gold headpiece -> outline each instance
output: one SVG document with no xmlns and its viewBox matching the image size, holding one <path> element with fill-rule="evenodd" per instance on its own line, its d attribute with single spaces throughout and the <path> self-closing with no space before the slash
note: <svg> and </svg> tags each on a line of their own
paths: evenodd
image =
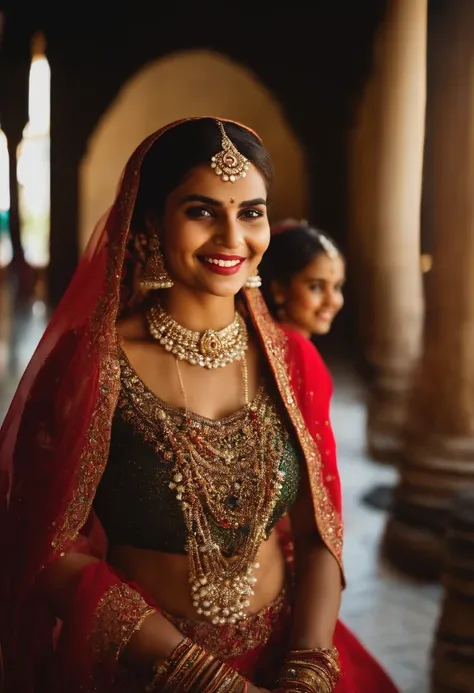
<svg viewBox="0 0 474 693">
<path fill-rule="evenodd" d="M 222 150 L 211 158 L 211 166 L 217 175 L 221 177 L 223 181 L 230 182 L 234 182 L 240 178 L 245 177 L 247 172 L 250 167 L 250 162 L 244 156 L 240 154 L 227 135 L 221 121 L 216 121 L 222 136 Z"/>
</svg>

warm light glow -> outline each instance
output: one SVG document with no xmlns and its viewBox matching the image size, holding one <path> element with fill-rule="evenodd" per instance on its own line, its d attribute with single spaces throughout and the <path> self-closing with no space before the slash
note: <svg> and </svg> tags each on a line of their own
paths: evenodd
<svg viewBox="0 0 474 693">
<path fill-rule="evenodd" d="M 10 191 L 9 164 L 9 160 L 8 145 L 6 136 L 0 127 L 0 267 L 5 267 L 11 262 L 12 256 L 12 247 L 9 229 Z"/>
<path fill-rule="evenodd" d="M 17 150 L 17 179 L 19 187 L 19 202 L 21 238 L 26 261 L 34 267 L 45 267 L 49 261 L 50 206 L 50 67 L 44 52 L 44 39 L 38 34 L 34 39 L 33 56 L 30 69 L 28 113 L 29 111 L 29 120 L 23 132 L 23 138 Z"/>
<path fill-rule="evenodd" d="M 9 211 L 10 207 L 10 197 L 9 174 L 9 160 L 8 145 L 6 135 L 0 127 L 0 212 Z"/>
<path fill-rule="evenodd" d="M 34 56 L 30 67 L 29 86 L 29 122 L 28 126 L 33 134 L 49 134 L 50 122 L 50 79 L 51 81 L 50 67 L 47 58 L 44 56 Z"/>
</svg>

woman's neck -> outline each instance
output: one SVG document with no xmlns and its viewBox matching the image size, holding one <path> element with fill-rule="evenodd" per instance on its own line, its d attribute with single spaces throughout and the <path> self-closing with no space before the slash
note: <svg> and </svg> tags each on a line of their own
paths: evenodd
<svg viewBox="0 0 474 693">
<path fill-rule="evenodd" d="M 226 328 L 235 318 L 235 296 L 221 297 L 183 290 L 176 286 L 171 289 L 163 290 L 159 299 L 162 306 L 182 327 L 198 332 L 203 332 L 207 330 L 220 330 Z"/>
</svg>

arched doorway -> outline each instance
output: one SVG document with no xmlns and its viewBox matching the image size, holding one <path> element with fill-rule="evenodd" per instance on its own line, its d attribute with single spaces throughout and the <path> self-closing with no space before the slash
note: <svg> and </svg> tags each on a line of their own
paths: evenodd
<svg viewBox="0 0 474 693">
<path fill-rule="evenodd" d="M 276 174 L 274 201 L 271 214 L 274 220 L 285 216 L 306 217 L 308 212 L 308 174 L 304 151 L 288 123 L 278 102 L 248 69 L 220 54 L 206 50 L 193 50 L 176 53 L 148 64 L 126 82 L 90 137 L 79 171 L 79 245 L 82 252 L 97 220 L 112 202 L 120 175 L 129 156 L 142 139 L 165 124 L 179 118 L 202 115 L 213 115 L 237 120 L 255 129 L 262 137 L 274 161 Z"/>
</svg>

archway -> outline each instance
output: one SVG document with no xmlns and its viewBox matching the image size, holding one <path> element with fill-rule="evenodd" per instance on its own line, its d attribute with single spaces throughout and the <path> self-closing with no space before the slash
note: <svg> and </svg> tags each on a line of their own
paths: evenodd
<svg viewBox="0 0 474 693">
<path fill-rule="evenodd" d="M 278 102 L 248 69 L 220 54 L 206 50 L 192 50 L 170 55 L 146 65 L 125 84 L 112 104 L 103 115 L 91 136 L 79 170 L 79 245 L 82 252 L 97 220 L 113 200 L 118 180 L 128 157 L 142 139 L 168 122 L 185 117 L 204 115 L 213 115 L 237 120 L 255 129 L 262 137 L 274 161 L 276 177 L 274 200 L 271 213 L 273 219 L 289 216 L 306 217 L 308 209 L 308 182 L 307 165 L 303 149 L 288 123 Z"/>
</svg>

